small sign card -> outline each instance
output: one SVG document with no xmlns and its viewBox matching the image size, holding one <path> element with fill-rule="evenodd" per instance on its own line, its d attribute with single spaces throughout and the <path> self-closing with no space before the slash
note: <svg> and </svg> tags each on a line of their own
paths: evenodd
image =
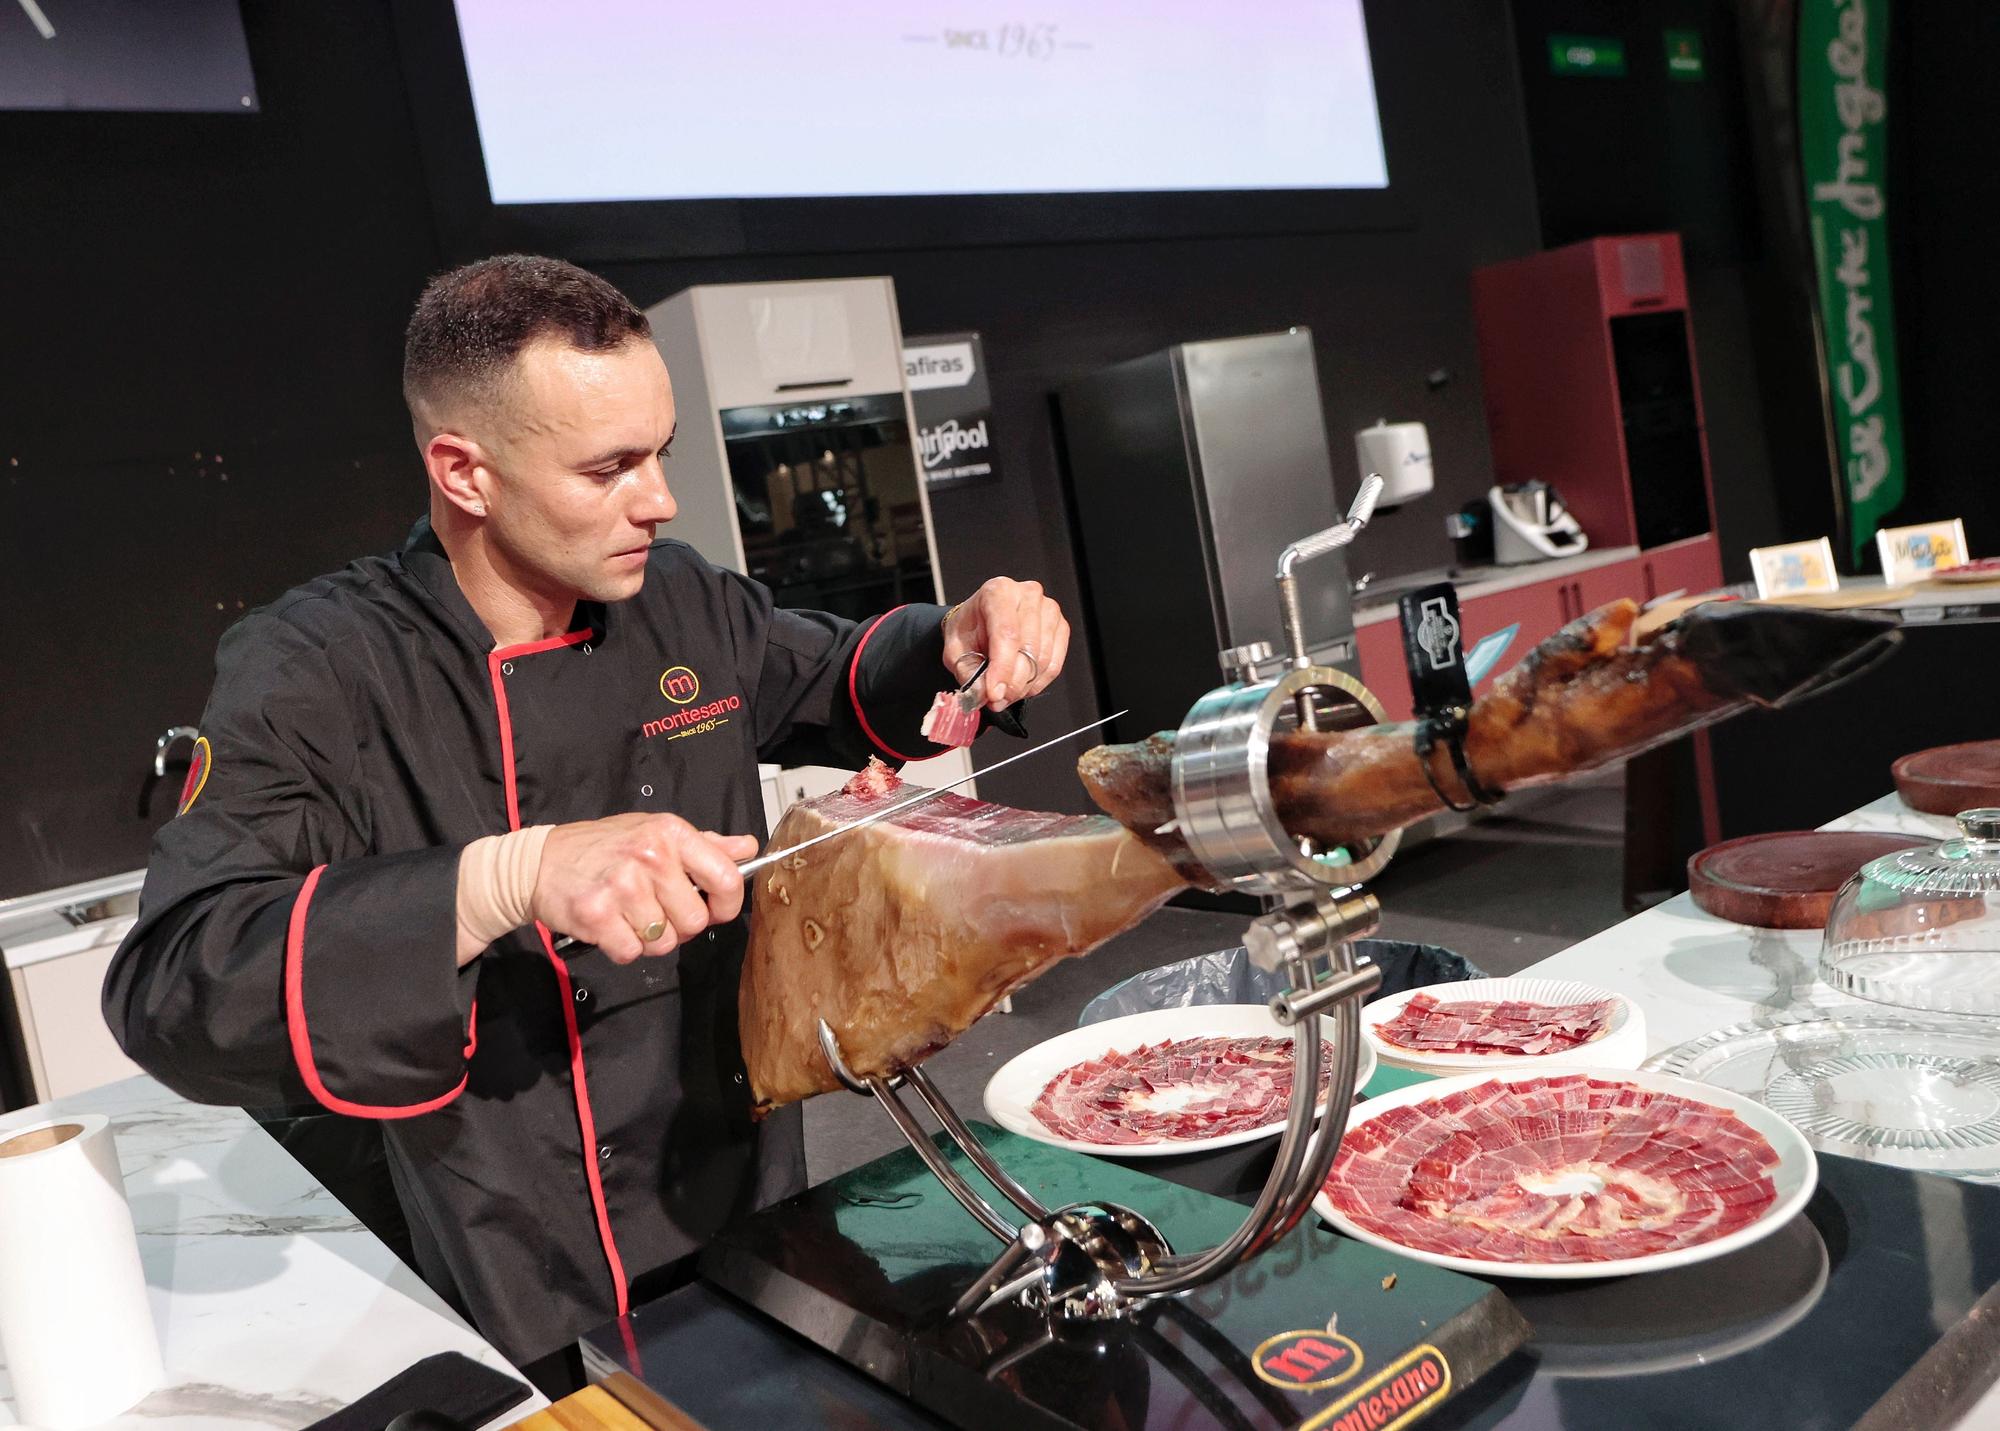
<svg viewBox="0 0 2000 1431">
<path fill-rule="evenodd" d="M 1750 556 L 1758 597 L 1763 598 L 1804 593 L 1836 592 L 1839 584 L 1828 537 L 1813 540 L 1751 549 Z"/>
<path fill-rule="evenodd" d="M 1969 557 L 1962 519 L 1884 529 L 1876 532 L 1876 541 L 1885 580 L 1890 587 L 1926 580 L 1936 572 L 1965 563 Z"/>
</svg>

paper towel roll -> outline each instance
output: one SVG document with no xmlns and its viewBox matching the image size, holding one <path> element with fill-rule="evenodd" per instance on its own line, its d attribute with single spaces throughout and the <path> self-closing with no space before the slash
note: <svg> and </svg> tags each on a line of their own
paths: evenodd
<svg viewBox="0 0 2000 1431">
<path fill-rule="evenodd" d="M 1384 478 L 1385 487 L 1377 502 L 1378 508 L 1391 507 L 1430 492 L 1435 484 L 1429 439 L 1424 424 L 1417 422 L 1389 423 L 1385 420 L 1355 433 L 1357 458 L 1361 474 L 1378 473 Z"/>
<path fill-rule="evenodd" d="M 0 1133 L 0 1344 L 20 1421 L 55 1431 L 93 1425 L 121 1414 L 161 1383 L 165 1375 L 111 1125 L 105 1116 L 86 1113 Z"/>
</svg>

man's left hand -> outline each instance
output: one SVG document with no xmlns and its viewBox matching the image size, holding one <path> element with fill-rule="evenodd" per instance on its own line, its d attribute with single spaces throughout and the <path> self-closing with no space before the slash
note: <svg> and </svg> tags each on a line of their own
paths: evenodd
<svg viewBox="0 0 2000 1431">
<path fill-rule="evenodd" d="M 985 705 L 995 711 L 1045 690 L 1062 672 L 1071 630 L 1057 603 L 1045 594 L 1040 584 L 995 577 L 983 584 L 973 596 L 950 609 L 944 624 L 945 663 L 961 681 L 969 674 L 970 662 L 959 663 L 968 652 L 982 652 L 989 661 L 985 677 Z"/>
</svg>

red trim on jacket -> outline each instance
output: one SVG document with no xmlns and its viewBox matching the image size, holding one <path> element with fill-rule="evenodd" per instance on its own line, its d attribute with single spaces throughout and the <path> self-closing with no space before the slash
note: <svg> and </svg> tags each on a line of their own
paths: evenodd
<svg viewBox="0 0 2000 1431">
<path fill-rule="evenodd" d="M 869 722 L 858 696 L 858 673 L 862 654 L 877 629 L 888 617 L 905 608 L 901 605 L 877 617 L 864 634 L 851 659 L 848 677 L 848 692 L 852 709 L 863 732 L 876 747 L 891 758 L 900 762 L 909 763 L 923 758 L 902 753 L 889 746 L 877 733 Z"/>
<path fill-rule="evenodd" d="M 508 702 L 501 667 L 502 663 L 515 657 L 529 655 L 578 644 L 591 638 L 593 630 L 586 628 L 563 636 L 496 649 L 488 654 L 489 675 L 498 715 L 509 830 L 518 830 L 520 826 L 515 773 L 515 759 Z"/>
<path fill-rule="evenodd" d="M 288 925 L 284 977 L 284 988 L 288 1033 L 295 1064 L 310 1094 L 330 1111 L 348 1116 L 381 1119 L 401 1119 L 431 1112 L 453 1101 L 467 1086 L 469 1070 L 449 1092 L 427 1101 L 408 1105 L 367 1105 L 349 1101 L 332 1094 L 321 1079 L 313 1057 L 303 998 L 303 962 L 306 924 L 310 902 L 326 866 L 322 864 L 309 872 L 293 904 Z"/>
<path fill-rule="evenodd" d="M 551 932 L 538 921 L 535 926 L 556 976 L 569 1051 L 573 1094 L 584 1155 L 584 1169 L 600 1238 L 614 1286 L 618 1316 L 628 1312 L 628 1288 L 622 1260 L 616 1246 L 598 1167 L 598 1148 L 571 983 L 566 966 L 554 950 Z M 589 628 L 543 641 L 497 649 L 489 654 L 488 663 L 499 726 L 507 816 L 510 832 L 521 828 L 510 712 L 501 667 L 504 660 L 578 644 L 593 636 Z"/>
<path fill-rule="evenodd" d="M 587 1088 L 586 1071 L 571 982 L 565 962 L 556 954 L 550 930 L 538 921 L 535 925 L 556 977 L 571 1059 L 571 1075 L 581 1137 L 585 1151 L 585 1172 L 601 1243 L 613 1279 L 617 1315 L 623 1316 L 629 1311 L 627 1279 L 613 1233 L 598 1167 L 598 1145 Z"/>
</svg>

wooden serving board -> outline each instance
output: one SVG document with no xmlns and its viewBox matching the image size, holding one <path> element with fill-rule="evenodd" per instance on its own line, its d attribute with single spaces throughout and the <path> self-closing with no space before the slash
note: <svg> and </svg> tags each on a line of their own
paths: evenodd
<svg viewBox="0 0 2000 1431">
<path fill-rule="evenodd" d="M 1760 928 L 1795 929 L 1823 927 L 1835 894 L 1862 865 L 1883 854 L 1932 843 L 1920 836 L 1860 831 L 1801 831 L 1752 835 L 1705 848 L 1689 860 L 1689 889 L 1697 906 L 1724 920 Z"/>
<path fill-rule="evenodd" d="M 2000 740 L 1986 740 L 1931 748 L 1902 757 L 1892 765 L 1892 775 L 1901 798 L 1911 808 L 1927 813 L 1950 816 L 1975 808 L 2000 806 Z"/>
</svg>

